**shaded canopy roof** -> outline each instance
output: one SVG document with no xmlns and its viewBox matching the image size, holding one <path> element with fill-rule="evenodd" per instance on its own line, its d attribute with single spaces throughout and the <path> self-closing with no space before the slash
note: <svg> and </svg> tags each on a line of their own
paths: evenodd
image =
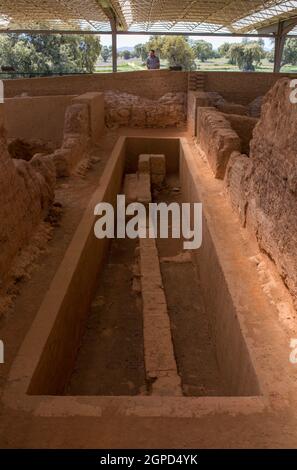
<svg viewBox="0 0 297 470">
<path fill-rule="evenodd" d="M 178 32 L 191 34 L 200 33 L 235 33 L 240 34 L 253 32 L 276 23 L 281 20 L 297 17 L 297 1 L 267 0 L 137 0 L 0 0 L 0 29 L 5 30 L 49 30 L 91 30 L 101 32 L 110 30 L 110 18 L 114 17 L 119 31 L 142 32 Z"/>
</svg>

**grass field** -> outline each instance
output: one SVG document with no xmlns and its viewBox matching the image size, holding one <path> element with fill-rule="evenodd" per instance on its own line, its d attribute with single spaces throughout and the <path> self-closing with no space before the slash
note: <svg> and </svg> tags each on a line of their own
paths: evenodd
<svg viewBox="0 0 297 470">
<path fill-rule="evenodd" d="M 207 61 L 203 63 L 196 61 L 197 71 L 239 71 L 238 66 L 235 66 L 228 63 L 226 58 L 220 58 L 218 59 L 212 59 Z M 123 72 L 145 70 L 146 68 L 140 59 L 131 59 L 127 60 L 119 59 L 118 62 L 118 71 Z M 112 66 L 111 61 L 106 62 L 108 63 L 101 62 L 97 64 L 96 69 L 96 73 L 105 73 L 112 72 Z M 255 68 L 257 72 L 273 72 L 273 64 L 265 59 L 260 65 Z M 281 72 L 292 73 L 297 73 L 297 66 L 286 65 L 282 68 Z M 167 64 L 166 61 L 161 61 L 161 68 L 167 68 Z"/>
</svg>

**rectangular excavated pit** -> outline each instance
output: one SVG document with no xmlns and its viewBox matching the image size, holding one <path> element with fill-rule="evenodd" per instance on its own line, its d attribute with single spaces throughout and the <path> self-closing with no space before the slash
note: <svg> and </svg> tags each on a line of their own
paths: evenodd
<svg viewBox="0 0 297 470">
<path fill-rule="evenodd" d="M 116 144 L 97 190 L 94 194 L 33 324 L 12 369 L 6 396 L 12 405 L 16 395 L 28 408 L 38 408 L 38 413 L 96 415 L 116 402 L 118 409 L 127 414 L 192 416 L 204 412 L 241 408 L 247 406 L 262 408 L 260 388 L 237 308 L 229 289 L 212 234 L 214 220 L 209 228 L 209 214 L 204 212 L 202 248 L 190 254 L 181 252 L 181 240 L 157 240 L 151 247 L 149 239 L 140 242 L 140 263 L 144 263 L 142 271 L 142 290 L 145 291 L 145 270 L 150 273 L 145 263 L 155 259 L 152 269 L 159 270 L 164 288 L 166 310 L 162 319 L 157 310 L 156 320 L 146 322 L 144 291 L 139 298 L 132 290 L 136 248 L 140 241 L 124 240 L 97 240 L 94 235 L 94 208 L 101 200 L 115 205 L 117 194 L 121 193 L 124 174 L 136 172 L 138 154 L 164 154 L 166 158 L 167 187 L 155 195 L 156 201 L 201 202 L 194 158 L 185 139 L 175 138 L 121 137 Z M 154 339 L 163 329 L 165 333 L 159 336 L 169 351 L 167 359 L 146 356 L 154 353 Z M 151 384 L 147 368 L 155 362 L 159 367 Z M 154 388 L 154 379 L 161 377 L 162 386 Z M 163 387 L 163 377 L 174 376 L 173 381 L 166 379 Z M 144 261 L 147 252 L 153 253 L 148 261 Z M 172 337 L 173 348 L 165 344 Z M 161 368 L 168 364 L 169 374 Z M 180 185 L 180 193 L 174 189 Z"/>
</svg>

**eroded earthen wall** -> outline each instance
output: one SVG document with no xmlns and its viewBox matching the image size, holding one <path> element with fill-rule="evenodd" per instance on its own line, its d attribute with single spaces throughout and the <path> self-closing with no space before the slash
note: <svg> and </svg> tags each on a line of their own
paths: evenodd
<svg viewBox="0 0 297 470">
<path fill-rule="evenodd" d="M 241 220 L 255 235 L 261 249 L 265 251 L 275 263 L 283 279 L 297 303 L 297 155 L 297 105 L 290 101 L 291 88 L 289 79 L 283 79 L 277 82 L 265 98 L 261 118 L 254 130 L 254 135 L 251 145 L 250 159 L 236 155 L 231 157 L 226 176 L 226 183 L 233 207 L 240 213 Z"/>
<path fill-rule="evenodd" d="M 27 244 L 34 230 L 41 221 L 46 215 L 51 204 L 54 198 L 55 170 L 53 162 L 49 157 L 35 157 L 29 162 L 22 160 L 13 160 L 8 152 L 6 131 L 4 125 L 3 107 L 1 105 L 0 116 L 0 227 L 0 279 L 1 283 L 6 280 L 12 260 L 19 250 Z"/>
</svg>

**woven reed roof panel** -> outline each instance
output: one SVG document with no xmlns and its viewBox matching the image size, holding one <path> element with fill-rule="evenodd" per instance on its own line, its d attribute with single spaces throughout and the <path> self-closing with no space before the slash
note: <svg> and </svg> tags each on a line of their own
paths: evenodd
<svg viewBox="0 0 297 470">
<path fill-rule="evenodd" d="M 297 15 L 297 1 L 271 0 L 0 0 L 0 29 L 38 29 L 79 30 L 89 29 L 97 31 L 110 31 L 109 18 L 108 18 L 110 10 L 117 19 L 119 29 L 138 32 L 142 31 L 155 32 L 175 32 L 196 33 L 230 32 L 241 33 L 254 31 L 262 27 L 268 26 L 282 19 L 287 19 Z"/>
</svg>

